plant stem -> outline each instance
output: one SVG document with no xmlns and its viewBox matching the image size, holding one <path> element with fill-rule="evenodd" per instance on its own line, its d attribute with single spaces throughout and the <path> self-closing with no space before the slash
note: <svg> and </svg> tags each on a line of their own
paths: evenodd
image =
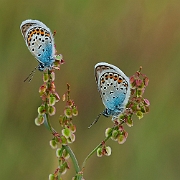
<svg viewBox="0 0 180 180">
<path fill-rule="evenodd" d="M 75 156 L 75 155 L 72 150 L 68 145 L 62 145 L 63 148 L 66 149 L 66 150 L 69 154 L 73 163 L 74 167 L 76 172 L 77 180 L 81 180 L 83 175 L 82 173 L 81 175 L 81 171 L 80 168 L 78 164 L 78 162 Z"/>
<path fill-rule="evenodd" d="M 86 161 L 90 158 L 92 154 L 96 152 L 98 148 L 102 146 L 102 143 L 101 143 L 91 151 L 88 155 L 83 162 L 82 167 L 82 171 L 85 169 Z M 105 138 L 103 142 L 105 142 L 112 136 L 112 132 L 108 137 Z M 113 127 L 112 130 L 113 130 L 117 127 Z"/>
</svg>

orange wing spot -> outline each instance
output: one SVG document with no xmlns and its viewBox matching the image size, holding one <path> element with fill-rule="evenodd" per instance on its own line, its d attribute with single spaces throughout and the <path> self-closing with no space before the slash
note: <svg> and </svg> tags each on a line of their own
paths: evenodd
<svg viewBox="0 0 180 180">
<path fill-rule="evenodd" d="M 115 82 L 118 78 L 119 77 L 115 75 L 113 78 Z"/>
<path fill-rule="evenodd" d="M 42 29 L 40 33 L 42 34 L 40 35 L 42 35 L 46 34 L 45 33 Z"/>
<path fill-rule="evenodd" d="M 111 74 L 109 76 L 111 80 L 113 78 L 113 74 Z"/>
<path fill-rule="evenodd" d="M 101 83 L 105 84 L 103 83 L 105 83 L 104 77 L 101 81 Z"/>
<path fill-rule="evenodd" d="M 46 36 L 50 37 L 50 34 L 49 33 L 45 33 L 45 37 Z"/>
<path fill-rule="evenodd" d="M 122 79 L 120 77 L 118 80 L 119 85 L 122 81 Z"/>
</svg>

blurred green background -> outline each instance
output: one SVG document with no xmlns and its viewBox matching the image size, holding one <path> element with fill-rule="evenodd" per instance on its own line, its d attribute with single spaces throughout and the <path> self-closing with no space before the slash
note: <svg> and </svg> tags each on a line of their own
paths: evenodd
<svg viewBox="0 0 180 180">
<path fill-rule="evenodd" d="M 151 103 L 150 112 L 141 121 L 134 117 L 134 126 L 130 128 L 125 126 L 129 136 L 125 144 L 121 145 L 110 140 L 107 144 L 112 147 L 112 156 L 99 158 L 95 154 L 88 160 L 84 174 L 85 180 L 142 180 L 167 180 L 171 179 L 175 180 L 180 178 L 180 144 L 179 95 L 180 85 L 179 81 L 180 71 L 180 0 L 166 0 L 162 1 L 152 0 L 115 0 L 111 1 L 105 0 L 54 0 L 50 1 L 38 0 L 24 1 L 25 0 L 0 0 L 0 46 L 1 68 L 1 82 L 0 93 L 1 97 L 0 110 L 0 179 L 6 180 L 11 179 L 41 180 L 48 179 L 48 175 L 54 171 L 57 166 L 55 151 L 50 148 L 49 141 L 52 137 L 44 126 L 38 127 L 34 125 L 34 120 L 37 115 L 37 107 L 41 104 L 38 89 L 42 83 L 42 73 L 36 72 L 31 84 L 22 82 L 38 63 L 27 49 L 19 28 L 22 21 L 28 19 L 37 19 L 45 23 L 52 31 L 57 30 L 55 40 L 58 53 L 62 53 L 66 63 L 61 66 L 61 70 L 56 72 L 56 89 L 61 96 L 66 90 L 66 83 L 71 84 L 71 96 L 78 106 L 79 115 L 73 120 L 77 127 L 75 143 L 71 145 L 81 165 L 87 154 L 99 143 L 103 140 L 105 128 L 113 126 L 110 118 L 101 117 L 98 123 L 90 129 L 86 129 L 95 118 L 104 108 L 100 98 L 94 78 L 94 64 L 102 61 L 114 64 L 124 71 L 126 75 L 131 76 L 142 66 L 142 71 L 151 79 L 144 95 Z M 64 104 L 61 100 L 56 106 L 58 112 L 52 118 L 52 123 L 59 131 L 58 117 L 63 111 Z M 71 168 L 62 179 L 69 180 L 75 173 L 70 160 Z"/>
</svg>

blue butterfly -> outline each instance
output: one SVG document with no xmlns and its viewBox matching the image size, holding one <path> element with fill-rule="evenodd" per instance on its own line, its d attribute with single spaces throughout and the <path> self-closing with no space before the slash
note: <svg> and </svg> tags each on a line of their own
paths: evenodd
<svg viewBox="0 0 180 180">
<path fill-rule="evenodd" d="M 129 78 L 117 67 L 111 64 L 109 64 L 104 62 L 100 62 L 95 65 L 95 78 L 102 101 L 105 107 L 105 110 L 101 113 L 100 113 L 96 119 L 89 127 L 89 128 L 98 121 L 99 118 L 101 114 L 102 114 L 107 117 L 112 116 L 112 120 L 114 120 L 119 117 L 119 115 L 123 113 L 125 109 L 129 99 L 130 95 L 130 85 Z"/>
<path fill-rule="evenodd" d="M 20 24 L 20 29 L 27 46 L 29 50 L 32 54 L 36 58 L 39 63 L 39 64 L 35 69 L 30 75 L 32 75 L 35 71 L 37 69 L 41 71 L 43 71 L 47 69 L 52 69 L 54 61 L 55 61 L 55 50 L 54 39 L 52 34 L 50 30 L 46 25 L 41 22 L 37 20 L 33 20 L 29 19 L 22 22 L 21 26 Z M 32 79 L 31 77 L 30 81 Z M 27 80 L 29 77 L 26 79 Z"/>
</svg>

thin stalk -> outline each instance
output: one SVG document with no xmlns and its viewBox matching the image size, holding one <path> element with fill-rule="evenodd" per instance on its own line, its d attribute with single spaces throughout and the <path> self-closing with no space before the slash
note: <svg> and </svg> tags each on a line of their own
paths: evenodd
<svg viewBox="0 0 180 180">
<path fill-rule="evenodd" d="M 66 150 L 69 154 L 71 158 L 74 165 L 75 170 L 77 174 L 80 172 L 80 168 L 78 164 L 78 162 L 75 156 L 75 155 L 72 150 L 68 145 L 62 145 L 63 148 L 66 149 Z"/>
<path fill-rule="evenodd" d="M 87 160 L 91 157 L 91 155 L 95 153 L 96 152 L 98 148 L 102 146 L 102 143 L 99 144 L 99 145 L 90 152 L 83 162 L 82 167 L 82 171 L 84 171 Z M 110 135 L 106 137 L 103 142 L 105 143 L 108 139 L 109 141 L 109 138 L 111 138 L 113 130 L 118 129 L 118 127 L 124 123 L 126 122 L 124 121 L 123 121 L 117 126 L 115 126 L 112 128 L 112 132 L 109 134 Z"/>
<path fill-rule="evenodd" d="M 86 162 L 91 156 L 93 154 L 97 151 L 98 148 L 102 146 L 102 143 L 101 143 L 93 149 L 88 155 L 83 162 L 82 167 L 82 172 L 85 168 Z M 108 137 L 105 138 L 103 142 L 105 142 L 112 136 L 112 132 Z M 113 131 L 116 127 L 113 127 L 112 130 Z"/>
<path fill-rule="evenodd" d="M 62 145 L 63 148 L 66 149 L 66 150 L 69 154 L 71 158 L 73 164 L 76 172 L 76 176 L 77 180 L 82 180 L 83 175 L 78 164 L 78 162 L 75 156 L 75 155 L 72 150 L 68 145 Z"/>
</svg>

